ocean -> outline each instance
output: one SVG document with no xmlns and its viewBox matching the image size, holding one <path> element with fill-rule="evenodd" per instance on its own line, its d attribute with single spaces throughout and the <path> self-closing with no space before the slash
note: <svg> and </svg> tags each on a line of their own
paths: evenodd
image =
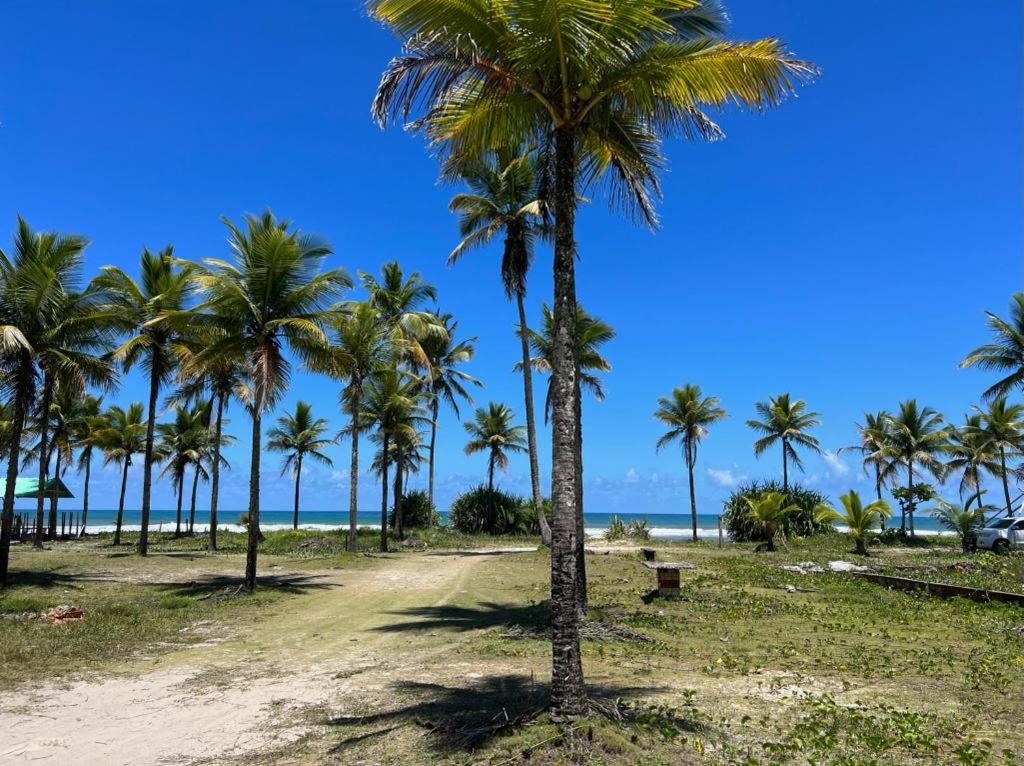
<svg viewBox="0 0 1024 766">
<path fill-rule="evenodd" d="M 689 514 L 663 513 L 624 513 L 620 514 L 588 513 L 584 516 L 587 535 L 600 537 L 614 515 L 627 523 L 634 520 L 646 519 L 656 539 L 682 539 L 690 536 L 691 522 Z M 327 530 L 348 526 L 348 511 L 300 511 L 300 527 Z M 291 528 L 292 510 L 262 510 L 261 515 L 261 526 L 266 530 Z M 90 509 L 88 527 L 90 532 L 111 531 L 116 519 L 116 510 Z M 700 537 L 713 538 L 718 536 L 719 514 L 698 514 L 698 533 Z M 151 530 L 173 530 L 175 522 L 175 511 L 155 510 L 151 512 Z M 239 519 L 243 511 L 236 510 L 218 511 L 218 528 L 241 530 Z M 934 517 L 926 514 L 915 516 L 916 530 L 926 533 L 938 533 L 941 528 Z M 359 526 L 379 527 L 381 514 L 377 512 L 360 512 L 357 517 Z M 141 522 L 139 511 L 125 510 L 123 523 L 126 529 L 137 529 Z M 205 531 L 209 511 L 197 511 L 196 524 L 197 530 Z M 446 522 L 447 513 L 440 513 L 442 524 Z M 187 510 L 182 517 L 187 518 Z"/>
</svg>

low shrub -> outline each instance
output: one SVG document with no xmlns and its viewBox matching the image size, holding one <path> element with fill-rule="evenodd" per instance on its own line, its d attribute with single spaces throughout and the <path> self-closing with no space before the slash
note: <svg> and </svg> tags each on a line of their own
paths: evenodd
<svg viewBox="0 0 1024 766">
<path fill-rule="evenodd" d="M 744 498 L 755 500 L 770 492 L 783 492 L 782 483 L 774 480 L 748 482 L 735 490 L 724 503 L 722 523 L 729 535 L 730 539 L 736 542 L 758 542 L 763 540 L 764 536 L 760 525 L 749 517 L 749 507 Z M 831 523 L 816 521 L 814 509 L 817 505 L 823 503 L 827 504 L 827 497 L 821 493 L 804 487 L 798 484 L 791 484 L 788 493 L 788 501 L 798 506 L 799 510 L 794 512 L 787 517 L 783 525 L 783 531 L 786 537 L 822 534 L 835 531 Z"/>
<path fill-rule="evenodd" d="M 651 536 L 648 519 L 644 518 L 625 523 L 617 516 L 613 516 L 610 520 L 608 528 L 605 533 L 605 539 L 610 540 L 632 539 L 643 540 L 649 540 Z"/>
<path fill-rule="evenodd" d="M 439 515 L 425 490 L 413 490 L 403 495 L 401 502 L 403 526 L 405 528 L 425 528 L 429 526 L 438 526 L 440 522 Z M 389 515 L 389 526 L 395 526 L 395 515 L 393 507 Z"/>
<path fill-rule="evenodd" d="M 536 531 L 537 524 L 531 500 L 498 490 L 490 490 L 485 485 L 481 485 L 459 496 L 453 503 L 449 512 L 449 522 L 452 527 L 461 532 L 471 534 L 485 532 L 492 534 L 529 534 Z"/>
</svg>

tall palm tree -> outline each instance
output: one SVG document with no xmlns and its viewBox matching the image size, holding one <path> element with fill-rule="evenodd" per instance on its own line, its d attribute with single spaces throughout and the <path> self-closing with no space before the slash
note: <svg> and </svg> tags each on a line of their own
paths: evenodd
<svg viewBox="0 0 1024 766">
<path fill-rule="evenodd" d="M 167 463 L 160 476 L 170 476 L 177 500 L 175 532 L 175 537 L 182 536 L 182 512 L 185 478 L 189 469 L 199 465 L 207 432 L 205 413 L 201 408 L 191 409 L 180 407 L 175 408 L 174 418 L 171 422 L 158 424 L 156 428 L 159 440 L 155 450 L 155 455 L 159 461 Z"/>
<path fill-rule="evenodd" d="M 427 368 L 428 360 L 422 342 L 425 337 L 443 335 L 443 329 L 435 314 L 423 308 L 428 301 L 436 301 L 437 294 L 436 287 L 423 279 L 417 271 L 406 277 L 398 261 L 390 261 L 381 266 L 381 279 L 361 272 L 363 286 L 369 294 L 369 301 L 377 311 L 391 341 L 402 353 L 396 360 L 407 361 Z"/>
<path fill-rule="evenodd" d="M 344 432 L 351 437 L 348 550 L 352 552 L 358 551 L 357 521 L 358 506 L 359 436 L 368 426 L 362 419 L 364 390 L 375 374 L 392 367 L 395 349 L 388 341 L 380 313 L 369 301 L 349 303 L 329 321 L 331 332 L 330 351 L 323 371 L 345 382 L 340 395 L 341 408 L 349 415 L 349 423 Z"/>
<path fill-rule="evenodd" d="M 199 401 L 207 394 L 211 395 L 210 426 L 211 430 L 209 467 L 211 492 L 207 546 L 209 553 L 217 551 L 217 535 L 220 468 L 227 464 L 221 455 L 221 448 L 235 439 L 224 432 L 224 413 L 233 398 L 243 402 L 251 401 L 251 390 L 248 385 L 244 357 L 237 349 L 213 355 L 199 353 L 215 345 L 221 346 L 227 330 L 217 322 L 217 316 L 188 312 L 172 321 L 190 329 L 178 345 L 179 365 L 179 385 L 178 398 L 187 402 Z"/>
<path fill-rule="evenodd" d="M 319 237 L 304 234 L 287 222 L 277 220 L 269 210 L 258 216 L 247 214 L 241 227 L 224 218 L 234 261 L 206 260 L 194 277 L 203 300 L 196 313 L 213 315 L 224 332 L 207 348 L 198 353 L 199 364 L 243 359 L 251 385 L 250 410 L 252 429 L 245 589 L 255 589 L 259 536 L 262 414 L 271 408 L 288 386 L 292 366 L 284 351 L 289 348 L 304 362 L 326 354 L 327 339 L 322 326 L 331 313 L 328 307 L 352 281 L 342 269 L 320 270 L 321 261 L 332 251 Z"/>
<path fill-rule="evenodd" d="M 552 708 L 556 715 L 576 715 L 585 708 L 585 690 L 579 649 L 576 574 L 576 394 L 572 326 L 575 310 L 575 215 L 582 187 L 607 179 L 611 198 L 653 226 L 657 222 L 652 200 L 660 194 L 657 174 L 664 162 L 660 144 L 670 134 L 716 139 L 722 132 L 700 108 L 732 104 L 760 109 L 776 105 L 792 92 L 794 82 L 814 77 L 816 68 L 792 57 L 776 39 L 737 43 L 724 39 L 725 17 L 716 4 L 680 0 L 667 4 L 642 0 L 471 0 L 467 3 L 422 3 L 415 0 L 371 0 L 368 11 L 400 36 L 405 52 L 388 64 L 372 110 L 381 126 L 421 109 L 422 117 L 413 122 L 440 151 L 457 156 L 473 156 L 492 149 L 533 140 L 546 148 L 554 223 L 554 300 L 557 347 L 554 366 L 552 488 L 552 631 L 553 653 Z"/>
<path fill-rule="evenodd" d="M 575 487 L 576 534 L 575 543 L 577 548 L 575 589 L 578 609 L 583 615 L 587 609 L 587 584 L 584 545 L 585 541 L 582 434 L 582 400 L 580 393 L 584 388 L 600 402 L 605 398 L 601 378 L 595 373 L 611 371 L 611 364 L 602 354 L 601 348 L 616 336 L 614 329 L 601 319 L 588 313 L 582 306 L 577 305 L 573 330 L 576 359 L 574 385 L 577 390 L 573 399 L 577 424 L 575 430 L 575 456 L 577 481 Z M 540 331 L 529 331 L 531 345 L 534 355 L 531 362 L 535 369 L 549 374 L 545 408 L 545 418 L 547 423 L 553 411 L 554 358 L 556 349 L 554 313 L 545 303 L 542 307 L 542 323 Z"/>
<path fill-rule="evenodd" d="M 488 489 L 491 500 L 488 522 L 488 530 L 493 532 L 495 524 L 495 511 L 493 499 L 495 469 L 507 470 L 509 453 L 526 452 L 527 445 L 523 438 L 525 428 L 513 424 L 514 415 L 510 407 L 502 403 L 490 402 L 487 409 L 477 408 L 473 421 L 464 423 L 464 427 L 470 438 L 464 449 L 467 455 L 483 452 L 488 454 Z"/>
<path fill-rule="evenodd" d="M 304 460 L 310 458 L 329 466 L 333 465 L 332 460 L 322 451 L 335 441 L 323 437 L 329 427 L 326 419 L 313 417 L 311 404 L 300 400 L 296 404 L 294 413 L 282 415 L 277 420 L 278 425 L 268 431 L 267 449 L 285 454 L 281 472 L 282 476 L 289 471 L 293 474 L 295 482 L 294 496 L 293 529 L 298 529 L 301 474 Z"/>
<path fill-rule="evenodd" d="M 1012 471 L 1007 464 L 1007 460 L 1019 460 L 1024 454 L 1024 404 L 1008 404 L 1006 396 L 999 396 L 989 404 L 987 409 L 976 408 L 980 417 L 984 435 L 988 437 L 990 446 L 998 453 L 998 471 L 989 471 L 1001 480 L 1004 492 L 1005 508 L 1007 516 L 1014 516 L 1009 486 L 1009 474 L 1014 473 L 1020 476 L 1020 470 Z"/>
<path fill-rule="evenodd" d="M 102 416 L 103 404 L 103 397 L 87 394 L 82 398 L 80 406 L 72 420 L 71 429 L 73 444 L 78 450 L 77 470 L 83 475 L 82 512 L 79 537 L 85 537 L 88 519 L 92 459 L 94 449 L 99 447 L 99 434 L 106 425 L 106 419 Z"/>
<path fill-rule="evenodd" d="M 882 489 L 886 482 L 890 480 L 895 472 L 897 465 L 888 452 L 890 441 L 888 431 L 891 415 L 883 410 L 875 413 L 866 412 L 864 416 L 864 423 L 856 426 L 861 439 L 859 444 L 841 447 L 836 450 L 837 456 L 849 451 L 859 452 L 862 456 L 862 464 L 865 475 L 873 476 L 876 498 L 882 500 Z"/>
<path fill-rule="evenodd" d="M 126 410 L 116 405 L 110 407 L 104 415 L 107 425 L 96 433 L 96 444 L 103 452 L 105 465 L 113 464 L 121 466 L 122 473 L 113 544 L 119 547 L 121 540 L 125 495 L 128 472 L 136 455 L 146 454 L 146 435 L 149 431 L 148 425 L 144 419 L 144 410 L 141 402 L 133 402 Z"/>
<path fill-rule="evenodd" d="M 694 485 L 694 469 L 696 462 L 698 445 L 708 433 L 709 426 L 727 417 L 726 410 L 719 406 L 719 398 L 712 396 L 704 397 L 699 386 L 688 384 L 673 390 L 671 397 L 660 397 L 654 417 L 669 429 L 658 440 L 656 447 L 658 451 L 674 441 L 680 441 L 688 473 L 693 542 L 698 541 L 697 508 Z"/>
<path fill-rule="evenodd" d="M 459 418 L 458 399 L 464 400 L 472 406 L 473 400 L 466 388 L 466 384 L 482 386 L 480 381 L 457 368 L 471 360 L 475 352 L 476 336 L 456 342 L 455 337 L 458 323 L 454 321 L 451 314 L 438 314 L 437 320 L 444 328 L 444 334 L 433 334 L 423 339 L 422 344 L 429 364 L 423 383 L 431 395 L 430 403 L 431 413 L 430 436 L 428 454 L 428 495 L 431 505 L 434 500 L 435 451 L 437 425 L 441 401 L 445 401 Z"/>
<path fill-rule="evenodd" d="M 930 407 L 919 407 L 915 399 L 900 402 L 898 411 L 889 418 L 890 453 L 907 471 L 907 485 L 908 492 L 914 485 L 914 472 L 915 466 L 930 473 L 938 479 L 943 476 L 945 468 L 941 458 L 949 449 L 949 433 L 943 422 L 942 415 Z M 910 531 L 914 535 L 914 516 L 910 513 Z M 904 513 L 901 523 L 901 529 L 906 530 L 906 518 Z"/>
<path fill-rule="evenodd" d="M 144 248 L 140 257 L 139 280 L 135 280 L 117 266 L 105 266 L 95 281 L 106 297 L 108 309 L 129 337 L 113 353 L 126 372 L 140 364 L 146 372 L 149 380 L 146 446 L 143 467 L 143 483 L 141 505 L 141 526 L 138 547 L 139 555 L 147 555 L 153 471 L 157 403 L 163 386 L 170 382 L 178 361 L 176 350 L 179 339 L 174 327 L 165 318 L 184 309 L 192 287 L 193 265 L 175 259 L 171 245 L 156 253 Z"/>
<path fill-rule="evenodd" d="M 361 397 L 362 407 L 360 418 L 364 427 L 375 427 L 381 446 L 382 461 L 380 467 L 382 499 L 381 506 L 381 550 L 388 551 L 388 466 L 393 463 L 396 467 L 395 493 L 396 531 L 400 530 L 401 480 L 403 461 L 402 451 L 415 447 L 416 425 L 422 422 L 422 392 L 418 379 L 390 367 L 380 371 L 369 380 Z"/>
<path fill-rule="evenodd" d="M 962 501 L 966 493 L 976 493 L 981 491 L 981 478 L 983 471 L 998 476 L 1001 469 L 998 452 L 983 425 L 981 413 L 967 413 L 962 426 L 950 430 L 949 458 L 945 465 L 945 473 L 961 473 L 959 492 Z"/>
<path fill-rule="evenodd" d="M 1018 292 L 1011 297 L 1010 318 L 1005 320 L 991 312 L 986 312 L 988 326 L 992 336 L 992 341 L 975 349 L 960 363 L 961 367 L 979 367 L 983 369 L 1004 373 L 1004 377 L 991 386 L 984 392 L 984 396 L 989 399 L 1008 395 L 1015 388 L 1024 387 L 1024 292 Z"/>
<path fill-rule="evenodd" d="M 747 426 L 762 436 L 754 442 L 755 455 L 759 456 L 768 449 L 776 444 L 781 444 L 783 463 L 783 492 L 788 494 L 788 465 L 790 461 L 802 471 L 804 466 L 796 448 L 802 447 L 816 453 L 821 451 L 818 439 L 807 432 L 820 424 L 820 413 L 808 411 L 806 402 L 798 399 L 794 401 L 788 392 L 774 397 L 770 397 L 768 401 L 756 403 L 755 408 L 762 420 L 751 419 L 747 421 Z"/>
<path fill-rule="evenodd" d="M 540 478 L 529 342 L 529 328 L 524 305 L 528 272 L 532 262 L 536 240 L 549 232 L 544 220 L 547 210 L 540 196 L 540 172 L 535 148 L 527 147 L 513 150 L 505 149 L 452 163 L 447 175 L 463 180 L 470 192 L 458 194 L 451 200 L 450 210 L 459 214 L 460 242 L 447 259 L 450 266 L 471 249 L 486 246 L 499 234 L 504 235 L 501 265 L 501 277 L 507 299 L 516 298 L 519 319 L 517 333 L 521 346 L 521 359 L 533 503 L 544 544 L 550 545 L 551 533 L 543 507 Z"/>
</svg>

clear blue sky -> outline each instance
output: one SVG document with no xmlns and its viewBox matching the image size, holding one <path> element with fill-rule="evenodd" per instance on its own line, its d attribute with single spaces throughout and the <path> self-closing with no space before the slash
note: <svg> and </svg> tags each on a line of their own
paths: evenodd
<svg viewBox="0 0 1024 766">
<path fill-rule="evenodd" d="M 860 414 L 913 396 L 958 420 L 987 382 L 984 374 L 956 369 L 959 358 L 985 337 L 982 310 L 1004 311 L 1010 294 L 1022 286 L 1021 195 L 1021 6 L 1011 0 L 992 0 L 982 9 L 949 0 L 910 0 L 849 5 L 800 0 L 732 0 L 733 37 L 778 36 L 825 73 L 796 100 L 767 115 L 720 114 L 728 139 L 714 145 L 671 143 L 660 232 L 636 229 L 595 202 L 579 216 L 579 294 L 587 308 L 616 326 L 605 403 L 586 402 L 586 470 L 590 511 L 660 512 L 685 509 L 680 454 L 654 454 L 658 428 L 651 417 L 657 397 L 688 381 L 720 397 L 732 417 L 715 429 L 700 453 L 698 487 L 703 511 L 716 511 L 731 479 L 778 475 L 778 454 L 754 458 L 746 422 L 757 399 L 788 390 L 822 413 L 821 442 L 830 449 L 852 442 Z M 499 287 L 496 251 L 476 253 L 452 270 L 443 265 L 457 232 L 445 205 L 453 190 L 436 185 L 436 169 L 418 138 L 396 129 L 383 133 L 370 122 L 369 105 L 382 68 L 399 46 L 352 2 L 11 2 L 0 66 L 0 231 L 12 232 L 17 211 L 36 226 L 87 233 L 89 270 L 110 262 L 132 270 L 142 247 L 172 243 L 183 258 L 224 256 L 226 237 L 218 216 L 270 208 L 333 242 L 333 264 L 370 272 L 392 258 L 438 284 L 441 307 L 460 318 L 460 330 L 479 337 L 479 354 L 469 370 L 487 383 L 478 400 L 505 400 L 522 413 L 520 381 L 510 370 L 517 353 L 512 312 Z M 442 507 L 461 488 L 485 476 L 484 458 L 462 456 L 463 430 L 449 412 L 438 437 Z M 806 480 L 831 493 L 862 481 L 853 463 L 809 458 Z M 300 374 L 282 407 L 303 396 L 339 425 L 334 383 Z M 324 470 L 310 477 L 307 508 L 324 511 L 346 506 L 348 484 Z M 235 447 L 222 508 L 245 506 L 246 448 Z M 530 314 L 550 295 L 550 255 L 541 252 L 531 279 Z M 266 459 L 264 508 L 287 508 L 291 491 Z M 111 507 L 116 499 L 115 475 L 98 471 L 93 505 Z M 526 492 L 527 461 L 517 458 L 502 484 Z M 143 399 L 146 389 L 131 375 L 113 399 Z M 172 507 L 171 487 L 161 481 L 156 505 Z M 365 481 L 362 508 L 372 511 L 377 492 Z M 245 415 L 235 410 L 231 430 L 245 436 Z M 138 481 L 132 481 L 128 503 L 138 504 Z M 344 468 L 347 445 L 333 451 Z"/>
</svg>

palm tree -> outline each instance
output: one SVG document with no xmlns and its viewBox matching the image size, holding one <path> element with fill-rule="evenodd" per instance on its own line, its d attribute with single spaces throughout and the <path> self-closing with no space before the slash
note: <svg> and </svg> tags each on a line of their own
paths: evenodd
<svg viewBox="0 0 1024 766">
<path fill-rule="evenodd" d="M 192 288 L 193 266 L 173 258 L 173 247 L 169 245 L 157 253 L 142 249 L 138 283 L 117 266 L 105 266 L 95 281 L 106 297 L 108 309 L 129 337 L 113 353 L 126 372 L 140 364 L 148 374 L 149 384 L 146 445 L 143 468 L 143 484 L 141 506 L 141 526 L 138 549 L 140 555 L 147 555 L 157 408 L 161 387 L 170 381 L 178 361 L 176 350 L 179 339 L 174 326 L 166 321 L 167 317 L 183 310 Z"/>
<path fill-rule="evenodd" d="M 350 303 L 329 321 L 332 331 L 330 350 L 324 371 L 336 378 L 346 381 L 340 396 L 342 409 L 349 414 L 349 425 L 344 430 L 351 438 L 348 551 L 358 552 L 357 519 L 358 508 L 359 434 L 368 427 L 362 418 L 364 390 L 375 374 L 392 366 L 394 349 L 387 339 L 379 311 L 368 301 Z"/>
<path fill-rule="evenodd" d="M 719 406 L 719 398 L 712 396 L 704 397 L 699 386 L 688 384 L 682 387 L 673 389 L 672 396 L 659 398 L 654 417 L 670 429 L 658 439 L 656 447 L 658 451 L 674 441 L 679 441 L 682 447 L 688 475 L 693 541 L 698 542 L 697 510 L 694 486 L 694 469 L 696 462 L 698 445 L 707 434 L 710 425 L 727 417 L 725 409 Z"/>
<path fill-rule="evenodd" d="M 255 587 L 259 537 L 262 414 L 272 407 L 288 385 L 292 365 L 284 353 L 288 347 L 306 363 L 326 353 L 327 339 L 322 326 L 331 313 L 327 307 L 343 289 L 351 286 L 351 280 L 341 268 L 320 272 L 320 263 L 332 250 L 320 239 L 292 228 L 290 222 L 277 220 L 269 210 L 259 216 L 245 215 L 243 229 L 224 217 L 234 261 L 206 260 L 194 278 L 204 299 L 196 312 L 213 315 L 223 334 L 196 355 L 200 364 L 244 359 L 251 385 L 250 410 L 252 429 L 246 569 L 244 587 L 251 592 Z"/>
<path fill-rule="evenodd" d="M 428 456 L 428 495 L 431 505 L 434 500 L 434 484 L 436 431 L 441 401 L 446 402 L 459 418 L 458 399 L 463 399 L 472 406 L 473 401 L 464 384 L 483 385 L 480 381 L 456 367 L 473 359 L 477 337 L 473 337 L 456 342 L 455 337 L 458 323 L 452 320 L 452 314 L 438 314 L 437 322 L 444 327 L 445 335 L 433 334 L 425 338 L 422 343 L 429 364 L 423 383 L 431 395 L 431 428 Z"/>
<path fill-rule="evenodd" d="M 79 531 L 79 538 L 84 537 L 86 533 L 89 508 L 89 498 L 93 450 L 99 446 L 99 434 L 107 422 L 101 413 L 103 408 L 103 398 L 87 393 L 81 400 L 79 407 L 75 413 L 70 426 L 73 444 L 78 450 L 77 470 L 83 474 L 83 487 L 81 525 Z"/>
<path fill-rule="evenodd" d="M 967 553 L 973 549 L 978 530 L 985 526 L 986 514 L 996 509 L 982 503 L 983 490 L 971 495 L 964 504 L 952 503 L 937 499 L 938 507 L 929 510 L 936 517 L 939 524 L 946 529 L 956 534 L 961 543 L 963 552 Z M 971 507 L 972 503 L 976 503 L 975 508 Z"/>
<path fill-rule="evenodd" d="M 199 465 L 207 432 L 205 413 L 201 407 L 193 410 L 180 406 L 175 409 L 175 416 L 173 421 L 156 425 L 159 440 L 154 454 L 159 462 L 167 462 L 160 476 L 170 476 L 177 500 L 175 538 L 180 537 L 182 533 L 182 512 L 185 477 L 190 467 Z"/>
<path fill-rule="evenodd" d="M 467 455 L 483 452 L 488 453 L 488 492 L 492 502 L 488 522 L 488 531 L 493 533 L 495 523 L 493 499 L 495 469 L 508 470 L 508 453 L 526 452 L 527 446 L 523 438 L 525 428 L 513 424 L 514 415 L 510 407 L 502 403 L 490 402 L 487 409 L 477 408 L 473 421 L 463 424 L 470 438 L 464 449 Z"/>
<path fill-rule="evenodd" d="M 268 431 L 267 450 L 284 453 L 281 475 L 291 470 L 295 480 L 293 522 L 293 529 L 298 529 L 299 513 L 300 486 L 303 461 L 308 457 L 329 466 L 333 465 L 332 460 L 322 452 L 335 440 L 322 438 L 327 429 L 327 419 L 313 417 L 311 404 L 300 400 L 296 405 L 294 413 L 284 415 L 278 418 L 278 425 Z"/>
<path fill-rule="evenodd" d="M 945 464 L 944 473 L 960 472 L 962 476 L 958 491 L 962 501 L 966 492 L 980 492 L 981 476 L 983 471 L 998 476 L 1001 470 L 998 453 L 989 435 L 983 426 L 981 413 L 967 413 L 964 420 L 964 425 L 950 430 L 949 458 Z"/>
<path fill-rule="evenodd" d="M 1024 405 L 1018 404 L 1009 405 L 1005 396 L 1000 396 L 991 402 L 986 410 L 975 408 L 980 416 L 984 435 L 988 437 L 990 447 L 998 452 L 998 471 L 989 471 L 1001 480 L 1003 486 L 1006 512 L 1007 516 L 1013 516 L 1012 502 L 1009 487 L 1009 473 L 1021 473 L 1011 471 L 1007 465 L 1007 458 L 1019 460 L 1024 452 Z"/>
<path fill-rule="evenodd" d="M 582 400 L 579 392 L 586 388 L 599 402 L 605 398 L 602 381 L 595 373 L 611 371 L 611 363 L 601 354 L 601 347 L 615 337 L 615 330 L 601 319 L 590 314 L 581 306 L 577 306 L 573 328 L 576 350 L 574 385 L 578 390 L 574 398 L 576 425 L 576 475 L 578 480 L 575 486 L 576 532 L 575 540 L 577 548 L 575 592 L 580 613 L 585 615 L 587 608 L 587 586 L 584 545 L 585 537 L 583 484 L 582 431 Z M 542 326 L 540 332 L 528 331 L 534 356 L 530 361 L 536 370 L 549 373 L 545 410 L 546 423 L 553 411 L 553 396 L 555 341 L 555 316 L 546 303 L 542 308 Z"/>
<path fill-rule="evenodd" d="M 560 0 L 472 0 L 468 3 L 422 3 L 415 0 L 371 0 L 370 14 L 397 33 L 405 50 L 387 66 L 372 111 L 382 126 L 394 118 L 405 122 L 414 109 L 424 113 L 412 126 L 424 131 L 437 149 L 455 157 L 475 156 L 492 149 L 533 140 L 544 146 L 550 169 L 554 224 L 554 303 L 557 346 L 554 366 L 552 488 L 552 625 L 553 659 L 552 708 L 556 716 L 581 714 L 586 698 L 579 649 L 576 587 L 577 557 L 575 360 L 571 328 L 575 311 L 575 214 L 581 188 L 608 178 L 612 198 L 653 226 L 657 222 L 652 200 L 660 194 L 657 175 L 663 164 L 661 141 L 670 134 L 716 139 L 722 132 L 700 108 L 734 104 L 759 109 L 776 105 L 792 92 L 794 82 L 815 76 L 815 67 L 793 58 L 776 39 L 737 44 L 724 39 L 725 17 L 716 3 L 678 3 L 667 6 L 647 1 L 597 0 L 584 4 Z"/>
<path fill-rule="evenodd" d="M 862 464 L 865 475 L 873 475 L 876 499 L 882 500 L 882 489 L 886 482 L 890 480 L 895 472 L 897 465 L 888 452 L 890 440 L 888 431 L 891 415 L 883 410 L 875 413 L 864 413 L 864 424 L 856 424 L 861 440 L 859 444 L 842 447 L 836 450 L 836 454 L 840 455 L 848 451 L 856 451 L 862 454 Z M 884 530 L 884 518 L 881 524 Z"/>
<path fill-rule="evenodd" d="M 392 343 L 401 353 L 395 361 L 408 361 L 426 368 L 429 362 L 421 342 L 426 336 L 442 335 L 444 331 L 435 314 L 422 308 L 427 301 L 436 301 L 437 294 L 435 286 L 425 281 L 419 273 L 415 272 L 406 277 L 397 261 L 390 261 L 381 266 L 381 280 L 361 272 L 363 286 L 369 294 L 369 301 L 377 311 Z"/>
<path fill-rule="evenodd" d="M 743 498 L 748 507 L 748 516 L 761 530 L 765 538 L 765 548 L 769 551 L 776 551 L 775 543 L 777 538 L 781 540 L 785 548 L 785 520 L 791 514 L 799 510 L 799 506 L 788 502 L 788 494 L 773 491 L 765 493 L 756 499 L 748 497 Z"/>
<path fill-rule="evenodd" d="M 413 447 L 416 436 L 416 424 L 422 422 L 421 391 L 418 380 L 393 368 L 381 370 L 370 379 L 361 397 L 362 407 L 360 419 L 364 427 L 375 426 L 381 446 L 380 454 L 382 459 L 379 469 L 382 481 L 381 526 L 381 549 L 386 552 L 388 548 L 388 465 L 394 463 L 396 467 L 395 493 L 396 520 L 396 531 L 400 529 L 401 471 L 403 465 L 402 448 Z"/>
<path fill-rule="evenodd" d="M 942 415 L 930 407 L 919 407 L 915 399 L 900 402 L 898 412 L 889 418 L 890 453 L 907 471 L 907 491 L 911 491 L 914 485 L 914 466 L 928 471 L 938 479 L 942 478 L 945 469 L 940 457 L 949 450 L 949 431 L 944 427 Z M 910 531 L 914 535 L 914 516 L 910 512 Z M 906 530 L 906 515 L 901 519 L 901 529 Z"/>
<path fill-rule="evenodd" d="M 110 407 L 105 414 L 106 426 L 96 433 L 96 445 L 104 452 L 104 465 L 114 464 L 122 466 L 122 474 L 113 545 L 120 546 L 125 494 L 128 472 L 135 456 L 146 452 L 146 435 L 149 431 L 145 418 L 142 402 L 133 402 L 127 410 L 115 405 Z"/>
<path fill-rule="evenodd" d="M 979 367 L 983 369 L 1005 373 L 1004 377 L 988 388 L 984 393 L 985 398 L 1005 397 L 1015 388 L 1024 387 L 1024 291 L 1012 295 L 1010 309 L 1010 320 L 1005 320 L 991 312 L 986 312 L 988 326 L 992 336 L 992 342 L 981 346 L 971 351 L 960 364 L 961 367 Z"/>
<path fill-rule="evenodd" d="M 815 519 L 819 522 L 839 522 L 846 526 L 855 543 L 855 553 L 868 557 L 867 536 L 876 524 L 880 524 L 884 529 L 884 520 L 892 515 L 891 508 L 884 500 L 878 499 L 865 506 L 856 491 L 852 490 L 839 497 L 845 511 L 841 512 L 824 504 L 819 504 L 815 509 Z"/>
<path fill-rule="evenodd" d="M 523 381 L 533 504 L 544 544 L 550 545 L 551 533 L 543 507 L 540 479 L 529 343 L 529 329 L 524 305 L 528 271 L 532 262 L 536 240 L 549 232 L 543 221 L 546 209 L 539 195 L 540 175 L 535 148 L 507 149 L 455 163 L 449 169 L 449 175 L 463 180 L 470 192 L 455 195 L 449 209 L 458 213 L 461 241 L 448 257 L 449 266 L 471 249 L 486 246 L 498 233 L 504 236 L 501 266 L 501 277 L 507 299 L 515 296 L 519 319 L 517 334 L 521 345 L 521 369 Z"/>
<path fill-rule="evenodd" d="M 807 411 L 807 403 L 799 399 L 792 401 L 789 392 L 771 398 L 766 402 L 759 402 L 754 406 L 762 420 L 748 420 L 746 425 L 762 436 L 754 442 L 755 455 L 759 456 L 777 443 L 781 443 L 783 462 L 783 492 L 788 494 L 788 464 L 791 460 L 795 466 L 802 471 L 803 464 L 796 450 L 797 446 L 805 448 L 817 453 L 821 451 L 818 439 L 807 432 L 820 424 L 820 413 Z"/>
</svg>

